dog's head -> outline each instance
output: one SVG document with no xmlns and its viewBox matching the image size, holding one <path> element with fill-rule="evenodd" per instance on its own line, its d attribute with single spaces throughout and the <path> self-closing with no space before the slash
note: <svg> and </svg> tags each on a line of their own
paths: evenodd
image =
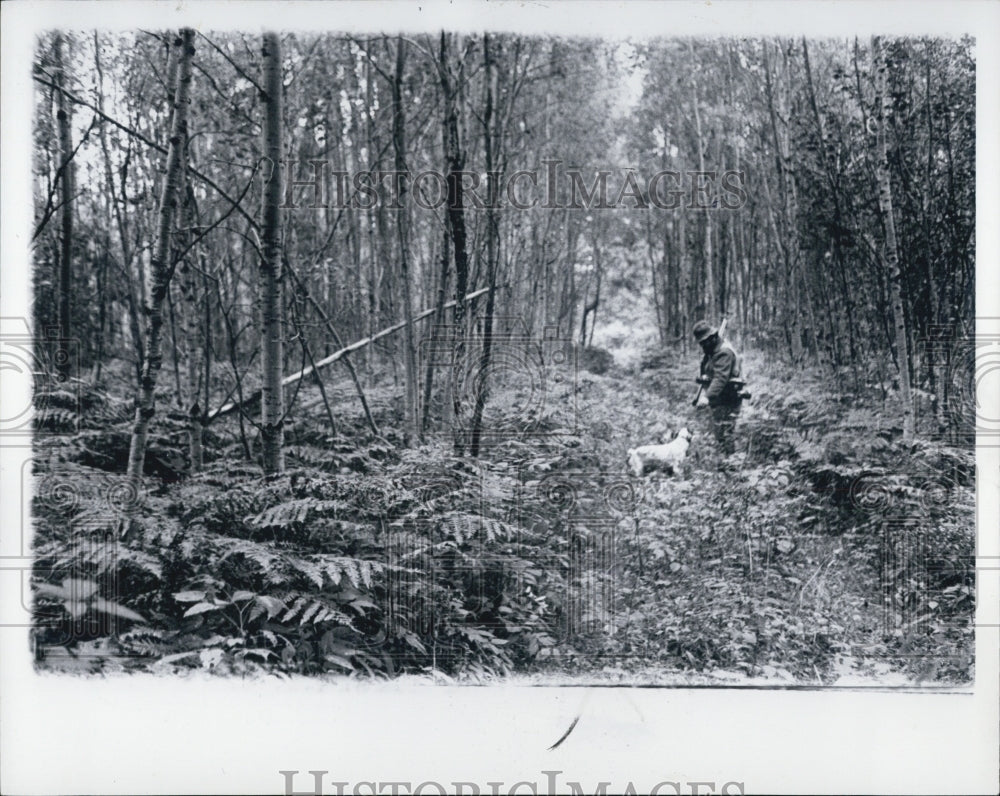
<svg viewBox="0 0 1000 796">
<path fill-rule="evenodd" d="M 683 439 L 689 442 L 692 438 L 691 432 L 685 427 L 679 430 L 676 439 Z"/>
</svg>

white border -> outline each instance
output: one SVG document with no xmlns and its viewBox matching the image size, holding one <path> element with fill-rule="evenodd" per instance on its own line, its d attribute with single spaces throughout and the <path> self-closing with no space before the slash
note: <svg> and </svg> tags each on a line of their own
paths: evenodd
<svg viewBox="0 0 1000 796">
<path fill-rule="evenodd" d="M 325 781 L 454 781 L 505 781 L 503 792 L 520 779 L 545 783 L 544 770 L 563 770 L 558 781 L 579 780 L 587 789 L 602 780 L 643 789 L 663 780 L 688 781 L 745 782 L 746 792 L 994 793 L 998 787 L 998 630 L 978 627 L 976 695 L 892 693 L 433 687 L 332 684 L 310 680 L 237 682 L 130 677 L 90 680 L 33 674 L 21 633 L 0 627 L 1 792 L 206 793 L 283 792 L 278 769 L 329 769 Z M 139 2 L 6 3 L 2 4 L 2 117 L 0 227 L 0 317 L 24 317 L 28 299 L 27 231 L 31 224 L 30 169 L 31 67 L 34 32 L 54 27 L 118 29 L 193 26 L 202 29 L 289 29 L 384 30 L 491 29 L 610 37 L 656 35 L 974 35 L 978 37 L 977 315 L 997 318 L 978 332 L 1000 334 L 998 158 L 998 79 L 1000 75 L 1000 7 L 996 3 L 716 2 L 699 3 L 497 2 L 334 3 Z M 1000 450 L 979 449 L 979 554 L 1000 557 L 997 532 Z M 20 523 L 20 472 L 28 451 L 0 438 L 2 545 L 6 555 Z M 979 581 L 977 622 L 996 625 L 1000 591 L 996 571 L 982 571 Z M 0 374 L 4 402 L 25 396 L 25 384 Z M 0 622 L 17 594 L 2 571 Z M 580 711 L 581 722 L 558 751 L 545 752 Z M 308 790 L 304 772 L 295 787 Z"/>
</svg>

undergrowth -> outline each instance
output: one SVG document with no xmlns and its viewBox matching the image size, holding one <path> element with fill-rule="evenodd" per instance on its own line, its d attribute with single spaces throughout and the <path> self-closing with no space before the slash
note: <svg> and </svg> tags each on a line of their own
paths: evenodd
<svg viewBox="0 0 1000 796">
<path fill-rule="evenodd" d="M 614 673 L 647 666 L 661 672 L 738 672 L 745 676 L 830 683 L 845 675 L 895 672 L 916 681 L 964 682 L 971 678 L 975 477 L 973 451 L 924 436 L 905 446 L 879 402 L 830 390 L 830 377 L 811 373 L 794 384 L 750 358 L 754 397 L 740 419 L 741 452 L 731 462 L 719 462 L 700 414 L 689 408 L 692 364 L 679 356 L 662 356 L 631 375 L 600 359 L 600 375 L 563 367 L 538 396 L 539 380 L 510 378 L 494 387 L 480 460 L 459 457 L 441 437 L 409 450 L 399 445 L 397 401 L 377 393 L 370 398 L 384 437 L 369 435 L 348 396 L 335 406 L 343 424 L 332 434 L 322 412 L 300 417 L 288 432 L 286 473 L 264 479 L 232 419 L 206 428 L 207 465 L 192 474 L 184 452 L 183 417 L 156 417 L 144 493 L 131 495 L 121 478 L 129 415 L 121 399 L 92 388 L 42 390 L 35 455 L 35 640 L 40 664 L 57 667 L 59 649 L 91 666 L 164 671 L 199 668 L 228 673 L 335 673 L 374 678 L 424 672 L 478 680 L 517 672 Z M 625 448 L 660 439 L 683 425 L 695 431 L 687 469 L 673 477 L 633 478 L 625 468 Z M 128 512 L 139 529 L 125 540 L 119 535 Z"/>
</svg>

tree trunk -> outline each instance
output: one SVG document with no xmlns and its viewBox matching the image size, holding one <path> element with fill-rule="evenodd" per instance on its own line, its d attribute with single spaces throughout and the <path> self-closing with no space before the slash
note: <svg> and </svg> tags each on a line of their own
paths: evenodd
<svg viewBox="0 0 1000 796">
<path fill-rule="evenodd" d="M 376 234 L 376 210 L 369 206 L 366 211 L 368 249 L 370 268 L 368 283 L 367 310 L 368 336 L 376 334 L 380 318 L 380 298 L 382 275 L 382 265 L 379 258 L 378 241 Z M 374 98 L 375 88 L 370 60 L 365 59 L 365 136 L 367 152 L 367 164 L 370 174 L 376 169 L 375 154 L 377 150 L 374 126 Z M 377 362 L 377 350 L 373 345 L 366 357 L 366 371 L 369 387 L 373 386 L 375 379 L 375 370 Z"/>
<path fill-rule="evenodd" d="M 903 439 L 907 442 L 912 440 L 914 433 L 914 414 L 909 371 L 909 347 L 903 305 L 901 278 L 888 163 L 886 138 L 887 66 L 884 49 L 879 38 L 874 36 L 872 43 L 876 84 L 877 124 L 877 162 L 876 175 L 878 183 L 879 205 L 885 232 L 885 257 L 888 271 L 898 362 L 900 396 L 903 406 Z"/>
<path fill-rule="evenodd" d="M 72 270 L 74 170 L 71 125 L 71 107 L 61 89 L 65 88 L 67 81 L 63 51 L 64 40 L 62 33 L 57 33 L 54 40 L 55 80 L 60 89 L 56 94 L 59 147 L 62 170 L 60 181 L 61 189 L 61 231 L 59 265 L 57 283 L 57 297 L 59 337 L 55 354 L 56 371 L 61 379 L 68 379 L 72 374 L 70 344 L 72 336 L 71 316 Z"/>
<path fill-rule="evenodd" d="M 261 420 L 262 461 L 265 474 L 281 473 L 284 469 L 283 454 L 283 316 L 281 250 L 280 236 L 282 188 L 282 86 L 280 40 L 277 33 L 264 33 L 262 42 L 264 118 L 262 128 L 264 156 L 273 165 L 270 177 L 264 187 L 262 202 L 262 255 L 260 261 L 258 285 L 261 319 L 262 415 Z"/>
<path fill-rule="evenodd" d="M 583 305 L 580 332 L 579 346 L 583 348 L 591 344 L 596 324 L 596 317 L 599 306 L 603 267 L 601 259 L 600 246 L 600 231 L 596 225 L 591 230 L 591 243 L 593 266 L 593 275 L 595 286 L 594 298 L 588 303 L 587 294 L 589 290 L 590 279 L 583 289 Z M 588 341 L 588 317 L 591 322 L 590 326 L 589 343 Z"/>
<path fill-rule="evenodd" d="M 740 319 L 740 331 L 746 333 L 746 314 L 743 284 L 744 275 L 738 250 L 736 232 L 737 216 L 730 216 L 727 230 L 728 234 L 729 254 L 732 285 L 727 288 L 727 294 L 732 294 L 734 301 L 732 312 L 733 317 Z"/>
<path fill-rule="evenodd" d="M 939 281 L 935 265 L 935 257 L 931 243 L 931 235 L 932 225 L 929 217 L 930 197 L 932 186 L 934 151 L 934 129 L 932 115 L 932 74 L 930 57 L 927 50 L 932 46 L 929 42 L 925 47 L 925 81 L 926 85 L 925 110 L 927 133 L 927 152 L 925 162 L 925 176 L 922 197 L 922 209 L 926 264 L 929 296 L 931 305 L 929 335 L 931 353 L 929 367 L 932 389 L 935 396 L 935 417 L 938 437 L 944 438 L 947 430 L 947 416 L 945 412 L 945 372 L 942 367 L 942 355 L 943 339 L 941 323 L 941 299 L 938 288 Z"/>
<path fill-rule="evenodd" d="M 184 406 L 188 415 L 188 434 L 190 467 L 193 472 L 199 472 L 203 465 L 202 431 L 204 414 L 199 402 L 201 387 L 201 363 L 199 355 L 199 306 L 196 276 L 187 258 L 197 256 L 189 251 L 180 265 L 180 284 L 182 299 L 182 320 L 185 355 L 185 377 Z M 192 206 L 195 199 L 184 181 L 185 192 L 184 213 L 187 230 L 183 236 L 185 240 L 195 232 L 196 224 Z"/>
<path fill-rule="evenodd" d="M 429 430 L 433 388 L 433 377 L 435 368 L 440 364 L 440 349 L 443 342 L 444 310 L 444 305 L 447 299 L 447 288 L 449 280 L 450 252 L 450 235 L 446 216 L 441 248 L 441 260 L 437 301 L 427 355 L 423 402 L 422 403 L 422 430 L 425 434 Z"/>
<path fill-rule="evenodd" d="M 713 226 L 710 206 L 705 206 L 704 211 L 704 220 L 705 226 L 703 243 L 704 273 L 703 299 L 706 317 L 713 317 L 717 310 L 715 295 L 713 264 Z M 705 170 L 704 153 L 704 146 L 699 107 L 697 80 L 694 76 L 697 72 L 693 42 L 689 41 L 689 45 L 692 65 L 695 70 L 691 80 L 692 102 L 695 124 L 699 170 L 702 174 Z"/>
<path fill-rule="evenodd" d="M 592 346 L 596 325 L 597 314 L 600 304 L 600 298 L 602 275 L 602 271 L 600 265 L 598 265 L 595 296 L 592 305 L 592 311 L 593 315 L 591 319 L 590 333 L 587 343 L 588 346 Z"/>
<path fill-rule="evenodd" d="M 677 327 L 678 335 L 681 340 L 681 351 L 686 354 L 688 350 L 691 323 L 690 290 L 690 281 L 691 275 L 689 251 L 687 244 L 687 217 L 685 204 L 682 200 L 676 210 L 677 216 L 678 287 L 677 292 L 678 298 L 676 310 Z M 676 163 L 676 170 L 684 174 L 683 163 Z"/>
<path fill-rule="evenodd" d="M 145 352 L 130 447 L 127 475 L 132 493 L 138 494 L 142 477 L 149 425 L 155 411 L 154 393 L 158 374 L 162 361 L 163 304 L 172 274 L 172 263 L 169 262 L 171 231 L 181 174 L 181 160 L 187 137 L 187 119 L 192 74 L 191 67 L 194 51 L 193 30 L 185 28 L 173 40 L 171 59 L 178 60 L 179 78 L 173 102 L 172 121 L 162 194 L 159 205 L 157 230 L 150 266 L 150 288 L 144 347 Z"/>
<path fill-rule="evenodd" d="M 183 230 L 179 236 L 179 247 L 184 254 L 179 263 L 180 272 L 182 345 L 184 364 L 184 388 L 178 387 L 178 404 L 186 411 L 188 420 L 188 451 L 189 467 L 192 472 L 200 472 L 203 467 L 203 448 L 202 444 L 204 413 L 199 401 L 201 386 L 201 361 L 199 355 L 200 321 L 198 313 L 198 299 L 197 282 L 190 262 L 198 253 L 189 249 L 193 238 L 197 233 L 195 198 L 190 185 L 188 167 L 191 156 L 189 141 L 185 141 L 181 161 L 181 176 L 178 188 L 182 195 L 181 210 Z M 175 334 L 174 307 L 171 302 L 171 330 Z M 191 113 L 189 109 L 187 124 L 191 124 Z M 174 343 L 176 356 L 177 345 L 175 336 Z M 207 336 L 203 340 L 207 348 Z"/>
<path fill-rule="evenodd" d="M 567 248 L 565 262 L 565 278 L 563 291 L 560 297 L 560 305 L 559 316 L 557 320 L 557 334 L 562 334 L 563 319 L 567 319 L 565 334 L 566 340 L 571 340 L 574 332 L 575 316 L 578 295 L 576 277 L 576 255 L 579 230 L 571 211 L 567 211 Z"/>
<path fill-rule="evenodd" d="M 394 78 L 392 82 L 393 110 L 393 142 L 399 191 L 397 214 L 397 229 L 399 252 L 400 275 L 402 280 L 404 330 L 405 400 L 406 422 L 406 436 L 411 442 L 420 438 L 418 382 L 414 336 L 410 263 L 407 193 L 405 146 L 405 116 L 402 95 L 402 86 L 405 64 L 406 42 L 400 37 L 397 41 Z"/>
<path fill-rule="evenodd" d="M 499 223 L 496 202 L 488 200 L 486 218 L 486 246 L 488 291 L 484 322 L 483 348 L 476 374 L 475 385 L 476 396 L 470 442 L 470 455 L 479 456 L 483 414 L 488 397 L 496 287 L 499 256 Z M 483 121 L 485 148 L 486 172 L 489 179 L 496 170 L 497 155 L 502 144 L 501 137 L 503 131 L 494 128 L 494 97 L 498 96 L 496 89 L 496 70 L 489 34 L 483 34 L 485 107 Z"/>
<path fill-rule="evenodd" d="M 659 342 L 661 346 L 666 344 L 668 335 L 667 309 L 669 305 L 668 293 L 661 284 L 660 272 L 661 267 L 655 256 L 654 231 L 651 214 L 645 212 L 647 260 L 649 264 L 652 284 L 654 308 L 656 319 Z M 663 274 L 668 275 L 668 238 L 664 236 L 662 263 Z"/>
<path fill-rule="evenodd" d="M 456 278 L 456 302 L 452 317 L 452 330 L 453 340 L 451 377 L 449 387 L 451 398 L 455 449 L 460 455 L 464 449 L 462 426 L 462 397 L 459 390 L 465 365 L 465 306 L 461 298 L 466 295 L 468 283 L 468 256 L 466 246 L 466 232 L 463 201 L 462 171 L 464 166 L 458 127 L 458 114 L 454 87 L 451 80 L 448 34 L 442 31 L 440 38 L 439 69 L 444 105 L 444 126 L 447 143 L 448 174 L 447 179 L 447 209 L 454 253 Z"/>
</svg>

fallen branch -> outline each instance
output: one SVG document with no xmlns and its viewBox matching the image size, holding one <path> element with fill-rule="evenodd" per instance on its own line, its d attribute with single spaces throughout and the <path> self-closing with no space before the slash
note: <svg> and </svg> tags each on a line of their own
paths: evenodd
<svg viewBox="0 0 1000 796">
<path fill-rule="evenodd" d="M 285 377 L 282 381 L 283 387 L 292 384 L 309 375 L 314 371 L 333 363 L 345 356 L 405 327 L 408 324 L 404 321 L 382 330 L 374 335 L 355 342 L 341 349 L 294 374 Z M 230 413 L 244 404 L 259 398 L 261 390 L 258 390 L 241 401 L 235 401 L 227 403 L 210 415 L 210 421 Z M 438 308 L 433 307 L 413 317 L 412 322 L 417 322 L 434 314 Z M 467 302 L 487 292 L 489 288 L 487 287 L 466 295 L 462 301 Z M 444 308 L 449 308 L 455 306 L 459 300 L 453 300 L 444 304 Z"/>
<path fill-rule="evenodd" d="M 343 347 L 343 341 L 324 310 L 297 276 L 286 258 L 284 262 L 286 271 L 293 279 L 301 292 L 309 301 L 320 316 L 337 345 Z M 380 433 L 372 415 L 363 389 L 354 367 L 349 357 L 345 355 L 343 361 L 353 382 L 364 412 L 368 425 L 374 436 L 379 437 Z M 317 385 L 320 389 L 324 404 L 326 404 L 326 396 L 321 379 L 317 378 Z M 310 363 L 315 370 L 316 364 L 310 357 Z M 331 415 L 331 425 L 333 425 L 332 414 Z"/>
</svg>

